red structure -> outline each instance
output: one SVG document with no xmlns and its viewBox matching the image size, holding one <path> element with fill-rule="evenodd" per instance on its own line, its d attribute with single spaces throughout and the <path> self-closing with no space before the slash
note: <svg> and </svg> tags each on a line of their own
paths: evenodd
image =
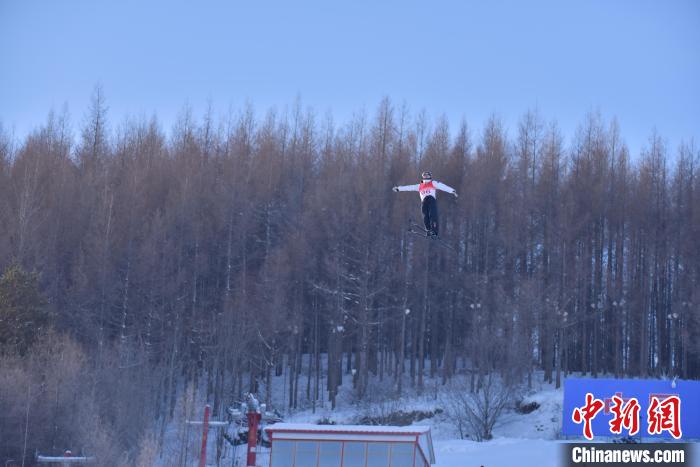
<svg viewBox="0 0 700 467">
<path fill-rule="evenodd" d="M 202 442 L 199 467 L 205 467 L 206 463 L 206 453 L 207 441 L 209 426 L 210 405 L 206 404 L 204 411 L 203 430 L 202 438 Z"/>
<path fill-rule="evenodd" d="M 257 447 L 259 439 L 258 431 L 262 425 L 269 423 L 276 423 L 282 420 L 276 413 L 266 411 L 266 404 L 260 404 L 254 394 L 247 394 L 244 403 L 241 404 L 239 409 L 229 408 L 228 412 L 232 419 L 238 423 L 247 425 L 248 432 L 247 437 L 246 466 L 256 466 L 258 449 Z"/>
<path fill-rule="evenodd" d="M 261 418 L 260 405 L 256 398 L 252 394 L 248 394 L 246 406 L 247 412 L 248 429 L 247 460 L 246 466 L 251 467 L 256 467 L 257 433 Z"/>
<path fill-rule="evenodd" d="M 256 457 L 257 435 L 258 427 L 261 419 L 261 415 L 260 413 L 249 409 L 247 415 L 249 431 L 248 432 L 248 436 L 247 467 L 255 467 L 256 463 Z"/>
</svg>

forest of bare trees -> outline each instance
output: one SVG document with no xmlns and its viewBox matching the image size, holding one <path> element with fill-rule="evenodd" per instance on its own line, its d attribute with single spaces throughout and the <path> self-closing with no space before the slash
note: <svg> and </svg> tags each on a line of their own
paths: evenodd
<svg viewBox="0 0 700 467">
<path fill-rule="evenodd" d="M 374 384 L 391 384 L 397 397 L 410 386 L 420 393 L 428 376 L 447 382 L 456 374 L 468 374 L 472 381 L 496 371 L 527 386 L 536 376 L 559 385 L 566 374 L 700 378 L 700 150 L 690 142 L 671 149 L 661 135 L 652 133 L 641 154 L 630 154 L 617 123 L 595 114 L 585 116 L 575 134 L 566 136 L 536 111 L 527 113 L 508 131 L 497 117 L 478 123 L 483 129 L 475 133 L 466 123 L 452 129 L 445 117 L 433 119 L 385 99 L 373 110 L 341 124 L 296 104 L 284 111 L 269 111 L 261 117 L 249 105 L 218 118 L 211 109 L 201 117 L 184 108 L 168 136 L 156 119 L 111 120 L 103 93 L 98 88 L 83 122 L 74 125 L 65 113 L 50 113 L 45 123 L 19 142 L 0 129 L 0 271 L 4 271 L 0 293 L 0 421 L 1 456 L 12 458 L 66 448 L 89 436 L 94 450 L 114 450 L 114 459 L 136 449 L 145 432 L 161 438 L 185 387 L 194 385 L 212 403 L 215 415 L 249 390 L 270 402 L 273 376 L 285 373 L 285 403 L 292 408 L 323 400 L 334 407 L 338 386 L 350 377 L 358 400 L 369 398 Z M 395 184 L 416 183 L 422 169 L 458 190 L 460 198 L 440 197 L 441 235 L 455 250 L 407 233 L 407 220 L 420 218 L 418 195 L 391 193 Z M 75 422 L 87 418 L 94 427 Z"/>
</svg>

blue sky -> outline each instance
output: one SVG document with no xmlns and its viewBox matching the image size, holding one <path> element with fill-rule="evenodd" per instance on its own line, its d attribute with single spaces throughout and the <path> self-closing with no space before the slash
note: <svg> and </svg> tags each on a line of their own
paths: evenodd
<svg viewBox="0 0 700 467">
<path fill-rule="evenodd" d="M 330 109 L 340 123 L 362 108 L 371 114 L 384 95 L 398 104 L 405 101 L 414 113 L 424 108 L 433 117 L 444 113 L 455 127 L 463 116 L 477 132 L 490 114 L 497 113 L 515 136 L 517 122 L 525 111 L 536 107 L 545 119 L 556 119 L 568 140 L 587 112 L 599 110 L 605 118 L 617 117 L 623 137 L 635 154 L 645 144 L 653 128 L 666 138 L 673 154 L 681 139 L 700 141 L 700 1 L 538 1 L 428 2 L 332 1 L 98 1 L 0 0 L 0 122 L 19 139 L 44 121 L 49 110 L 68 106 L 74 129 L 80 125 L 96 82 L 103 86 L 113 124 L 118 124 L 128 115 L 149 116 L 155 112 L 167 130 L 187 101 L 200 116 L 210 98 L 218 115 L 249 100 L 261 112 L 272 106 L 282 109 L 300 96 L 304 105 L 313 107 L 321 116 Z"/>
</svg>

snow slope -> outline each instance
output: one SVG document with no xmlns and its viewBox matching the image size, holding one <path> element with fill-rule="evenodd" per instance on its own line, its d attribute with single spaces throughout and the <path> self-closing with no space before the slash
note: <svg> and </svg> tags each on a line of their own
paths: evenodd
<svg viewBox="0 0 700 467">
<path fill-rule="evenodd" d="M 474 467 L 558 466 L 560 449 L 558 437 L 563 397 L 563 389 L 556 389 L 551 385 L 540 383 L 522 397 L 522 403 L 538 402 L 539 408 L 528 414 L 517 413 L 513 406 L 504 412 L 494 429 L 494 439 L 484 442 L 477 442 L 466 439 L 459 439 L 459 431 L 453 419 L 448 413 L 439 388 L 435 390 L 427 389 L 422 395 L 410 390 L 399 400 L 386 399 L 369 404 L 352 403 L 351 387 L 342 387 L 339 399 L 339 407 L 334 411 L 327 407 L 317 408 L 315 413 L 308 409 L 295 411 L 287 415 L 286 421 L 292 422 L 315 423 L 322 419 L 343 424 L 355 424 L 363 415 L 388 413 L 397 410 L 410 411 L 414 410 L 433 411 L 441 409 L 442 413 L 413 424 L 431 426 L 437 467 Z M 433 381 L 427 379 L 426 388 L 432 388 Z"/>
<path fill-rule="evenodd" d="M 511 467 L 516 466 L 551 467 L 560 466 L 560 443 L 557 439 L 560 428 L 560 422 L 563 393 L 561 389 L 557 390 L 548 385 L 542 384 L 534 391 L 524 397 L 522 403 L 537 402 L 541 407 L 528 414 L 522 414 L 511 409 L 504 412 L 494 428 L 494 439 L 484 442 L 476 442 L 471 440 L 449 439 L 451 423 L 445 419 L 436 425 L 435 431 L 443 436 L 434 440 L 437 467 Z"/>
<path fill-rule="evenodd" d="M 497 437 L 490 441 L 481 443 L 467 440 L 440 440 L 434 442 L 436 461 L 436 467 L 468 467 L 472 466 L 497 467 L 531 466 L 536 467 L 557 467 L 561 465 L 559 461 L 559 442 L 551 440 Z"/>
</svg>

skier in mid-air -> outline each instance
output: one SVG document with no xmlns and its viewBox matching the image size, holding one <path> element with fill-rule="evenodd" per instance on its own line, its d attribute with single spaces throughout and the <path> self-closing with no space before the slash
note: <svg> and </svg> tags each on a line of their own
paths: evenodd
<svg viewBox="0 0 700 467">
<path fill-rule="evenodd" d="M 433 180 L 431 172 L 426 171 L 421 174 L 422 183 L 413 185 L 395 186 L 392 190 L 396 192 L 403 191 L 418 191 L 422 202 L 422 208 L 423 220 L 427 236 L 433 236 L 437 237 L 439 228 L 438 223 L 438 213 L 436 195 L 438 189 L 452 194 L 457 198 L 457 193 L 455 189 L 442 183 Z"/>
</svg>

